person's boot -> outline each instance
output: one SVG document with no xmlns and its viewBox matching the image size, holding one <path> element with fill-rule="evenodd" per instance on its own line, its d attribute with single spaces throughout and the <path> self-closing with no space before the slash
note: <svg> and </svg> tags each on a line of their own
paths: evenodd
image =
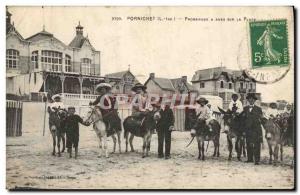
<svg viewBox="0 0 300 195">
<path fill-rule="evenodd" d="M 75 159 L 77 159 L 78 153 L 78 147 L 76 147 L 75 150 Z"/>
</svg>

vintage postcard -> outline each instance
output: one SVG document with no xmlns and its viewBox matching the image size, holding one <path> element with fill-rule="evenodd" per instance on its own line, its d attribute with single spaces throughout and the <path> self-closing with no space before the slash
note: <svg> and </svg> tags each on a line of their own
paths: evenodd
<svg viewBox="0 0 300 195">
<path fill-rule="evenodd" d="M 42 6 L 6 6 L 6 189 L 11 190 L 77 190 L 105 190 L 109 189 L 118 190 L 157 189 L 162 190 L 189 189 L 208 190 L 236 189 L 251 190 L 295 189 L 295 127 L 294 6 L 262 7 L 209 7 L 187 6 L 138 7 L 98 6 Z"/>
</svg>

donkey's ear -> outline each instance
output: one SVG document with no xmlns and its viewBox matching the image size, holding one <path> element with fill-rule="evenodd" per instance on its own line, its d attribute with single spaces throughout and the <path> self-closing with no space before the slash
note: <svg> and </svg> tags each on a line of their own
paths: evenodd
<svg viewBox="0 0 300 195">
<path fill-rule="evenodd" d="M 222 109 L 223 108 L 218 107 L 219 111 L 223 114 L 227 113 Z"/>
</svg>

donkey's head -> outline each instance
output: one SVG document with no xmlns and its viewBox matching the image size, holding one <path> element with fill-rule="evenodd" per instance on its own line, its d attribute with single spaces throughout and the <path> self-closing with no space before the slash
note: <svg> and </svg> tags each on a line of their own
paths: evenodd
<svg viewBox="0 0 300 195">
<path fill-rule="evenodd" d="M 102 115 L 100 111 L 97 107 L 90 107 L 85 117 L 83 118 L 87 121 L 85 122 L 92 123 L 94 122 L 102 119 Z"/>
<path fill-rule="evenodd" d="M 226 111 L 218 107 L 219 111 L 221 112 L 224 123 L 224 131 L 229 131 L 229 130 L 232 125 L 234 117 L 234 113 L 231 111 L 230 110 Z"/>
</svg>

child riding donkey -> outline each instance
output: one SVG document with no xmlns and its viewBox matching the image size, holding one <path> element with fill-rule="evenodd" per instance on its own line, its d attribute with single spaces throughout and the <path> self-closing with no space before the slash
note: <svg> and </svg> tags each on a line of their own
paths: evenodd
<svg viewBox="0 0 300 195">
<path fill-rule="evenodd" d="M 52 155 L 55 155 L 56 151 L 55 150 L 56 144 L 58 148 L 58 156 L 61 156 L 61 152 L 64 152 L 65 148 L 65 133 L 63 127 L 62 129 L 63 121 L 66 115 L 66 111 L 62 102 L 61 103 L 61 98 L 59 94 L 55 94 L 57 95 L 52 96 L 52 103 L 48 106 L 47 110 L 49 114 L 49 127 L 53 140 L 53 150 Z M 60 151 L 60 143 L 62 139 L 63 147 L 62 151 Z"/>
</svg>

